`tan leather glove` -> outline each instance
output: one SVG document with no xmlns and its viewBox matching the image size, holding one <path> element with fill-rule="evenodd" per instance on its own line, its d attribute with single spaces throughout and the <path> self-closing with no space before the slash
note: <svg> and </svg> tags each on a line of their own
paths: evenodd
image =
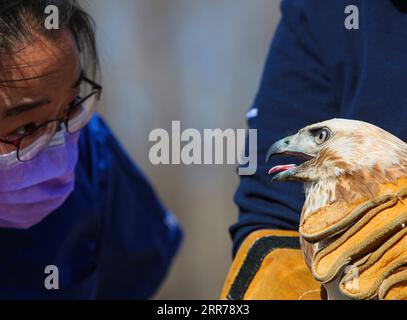
<svg viewBox="0 0 407 320">
<path fill-rule="evenodd" d="M 259 230 L 249 235 L 242 244 L 233 262 L 223 288 L 220 299 L 237 300 L 321 300 L 321 286 L 318 282 L 314 280 L 304 260 L 299 243 L 298 232 L 279 230 Z"/>
<path fill-rule="evenodd" d="M 304 253 L 313 275 L 318 281 L 327 284 L 334 284 L 338 290 L 335 294 L 332 285 L 328 286 L 328 298 L 340 298 L 363 299 L 375 298 L 384 299 L 406 299 L 407 295 L 407 192 L 407 179 L 402 179 L 396 184 L 388 184 L 381 186 L 380 194 L 377 198 L 349 207 L 343 204 L 335 203 L 308 215 L 300 224 L 300 231 Z"/>
</svg>

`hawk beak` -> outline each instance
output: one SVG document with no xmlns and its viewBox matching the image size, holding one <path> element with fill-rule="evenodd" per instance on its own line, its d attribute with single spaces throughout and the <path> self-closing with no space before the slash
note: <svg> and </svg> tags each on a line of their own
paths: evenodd
<svg viewBox="0 0 407 320">
<path fill-rule="evenodd" d="M 291 140 L 293 136 L 289 136 L 278 141 L 271 145 L 266 155 L 266 161 L 269 162 L 274 155 L 283 155 L 299 157 L 308 160 L 312 159 L 313 157 L 307 154 L 302 150 L 291 143 Z M 298 173 L 298 169 L 297 165 L 293 164 L 289 164 L 285 165 L 279 165 L 274 167 L 270 169 L 268 173 L 270 174 L 279 173 L 274 175 L 271 181 L 279 181 L 298 180 L 295 175 Z"/>
<path fill-rule="evenodd" d="M 294 179 L 296 172 L 297 174 L 297 166 L 295 165 L 290 165 L 286 167 L 290 169 L 285 169 L 281 172 L 272 177 L 271 181 L 274 182 L 281 182 L 291 180 L 296 180 Z M 272 171 L 271 169 L 269 172 Z"/>
<path fill-rule="evenodd" d="M 270 162 L 271 158 L 275 155 L 279 154 L 283 154 L 289 151 L 289 139 L 288 137 L 275 142 L 268 150 L 266 156 L 266 162 Z"/>
<path fill-rule="evenodd" d="M 274 175 L 271 180 L 272 182 L 281 181 L 286 181 L 290 179 L 295 173 L 296 169 L 296 165 L 291 164 L 289 165 L 284 165 L 276 166 L 270 169 L 268 173 L 273 174 L 278 172 L 278 174 Z M 274 155 L 291 153 L 295 150 L 290 149 L 290 137 L 287 137 L 276 142 L 270 147 L 266 155 L 266 161 L 269 162 Z"/>
</svg>

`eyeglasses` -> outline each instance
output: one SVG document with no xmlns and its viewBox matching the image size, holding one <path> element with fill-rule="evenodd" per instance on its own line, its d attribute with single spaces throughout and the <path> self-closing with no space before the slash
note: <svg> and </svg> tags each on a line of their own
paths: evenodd
<svg viewBox="0 0 407 320">
<path fill-rule="evenodd" d="M 48 121 L 39 125 L 32 124 L 24 128 L 25 132 L 21 135 L 15 134 L 4 138 L 0 138 L 0 142 L 15 147 L 17 159 L 22 162 L 32 160 L 48 147 L 55 134 L 62 129 L 62 124 L 65 125 L 66 132 L 71 134 L 79 131 L 89 122 L 93 114 L 100 99 L 102 90 L 102 86 L 85 77 L 82 72 L 81 77 L 81 90 L 84 95 L 76 97 L 65 110 L 64 115 L 60 118 Z"/>
</svg>

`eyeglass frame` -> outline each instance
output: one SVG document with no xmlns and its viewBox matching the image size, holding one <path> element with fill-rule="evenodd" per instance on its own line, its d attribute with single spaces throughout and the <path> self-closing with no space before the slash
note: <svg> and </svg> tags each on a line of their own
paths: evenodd
<svg viewBox="0 0 407 320">
<path fill-rule="evenodd" d="M 0 142 L 5 144 L 14 146 L 16 148 L 17 156 L 18 161 L 23 162 L 25 161 L 19 159 L 19 153 L 22 142 L 26 137 L 31 135 L 36 132 L 36 131 L 53 122 L 57 122 L 56 129 L 53 135 L 54 136 L 58 130 L 58 129 L 63 122 L 68 133 L 75 133 L 69 131 L 68 121 L 70 116 L 75 109 L 76 108 L 81 105 L 92 96 L 97 95 L 97 98 L 99 101 L 103 88 L 101 85 L 86 77 L 82 70 L 80 77 L 80 81 L 84 81 L 88 84 L 92 86 L 92 92 L 84 97 L 77 96 L 74 101 L 72 101 L 65 111 L 66 113 L 63 117 L 52 120 L 47 121 L 36 126 L 28 132 L 17 138 L 12 140 L 5 138 L 0 138 Z M 40 154 L 40 151 L 34 158 Z M 75 100 L 79 98 L 78 102 Z"/>
</svg>

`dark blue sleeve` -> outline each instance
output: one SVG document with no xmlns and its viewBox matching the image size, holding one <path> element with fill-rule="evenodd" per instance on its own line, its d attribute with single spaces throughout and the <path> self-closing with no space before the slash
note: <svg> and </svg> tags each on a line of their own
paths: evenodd
<svg viewBox="0 0 407 320">
<path fill-rule="evenodd" d="M 235 194 L 235 201 L 239 208 L 239 215 L 238 222 L 231 227 L 230 231 L 234 244 L 234 253 L 247 235 L 255 230 L 265 228 L 294 229 L 298 227 L 299 216 L 304 198 L 301 185 L 297 183 L 282 183 L 272 184 L 267 172 L 270 167 L 265 161 L 267 149 L 275 141 L 295 132 L 306 125 L 338 116 L 338 108 L 334 97 L 329 73 L 326 67 L 323 45 L 320 40 L 325 36 L 321 33 L 325 26 L 321 23 L 320 16 L 324 14 L 319 6 L 326 1 L 316 1 L 286 0 L 281 3 L 282 18 L 279 24 L 270 49 L 260 87 L 253 106 L 254 111 L 248 113 L 248 124 L 249 128 L 258 130 L 258 170 L 253 176 L 240 176 L 240 184 Z M 281 163 L 296 163 L 294 159 L 285 158 L 275 160 L 273 165 Z M 338 15 L 343 15 L 343 8 L 338 11 Z"/>
<path fill-rule="evenodd" d="M 88 130 L 93 140 L 93 170 L 97 170 L 99 195 L 98 203 L 102 214 L 101 232 L 102 236 L 99 255 L 99 274 L 97 294 L 97 299 L 149 299 L 161 283 L 180 244 L 182 235 L 179 227 L 173 216 L 162 205 L 156 196 L 154 191 L 144 176 L 131 160 L 101 118 L 97 117 L 89 125 Z"/>
</svg>

